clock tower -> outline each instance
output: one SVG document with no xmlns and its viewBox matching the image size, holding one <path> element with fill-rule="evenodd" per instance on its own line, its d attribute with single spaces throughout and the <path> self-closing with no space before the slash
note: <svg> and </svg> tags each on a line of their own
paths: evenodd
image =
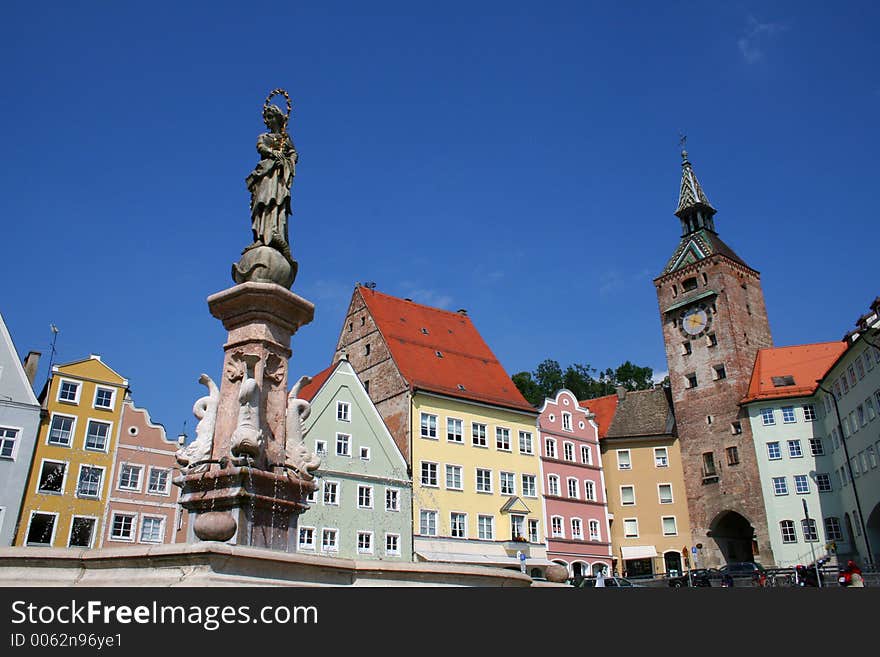
<svg viewBox="0 0 880 657">
<path fill-rule="evenodd" d="M 716 209 L 711 205 L 694 172 L 686 151 L 682 151 L 682 175 L 678 207 L 675 213 L 681 224 L 681 240 L 659 277 L 655 279 L 677 429 L 680 442 L 693 545 L 702 545 L 697 554 L 697 567 L 719 566 L 729 562 L 754 560 L 767 564 L 773 563 L 761 485 L 749 420 L 738 404 L 746 395 L 757 351 L 773 345 L 759 275 L 719 238 L 715 228 Z"/>
</svg>

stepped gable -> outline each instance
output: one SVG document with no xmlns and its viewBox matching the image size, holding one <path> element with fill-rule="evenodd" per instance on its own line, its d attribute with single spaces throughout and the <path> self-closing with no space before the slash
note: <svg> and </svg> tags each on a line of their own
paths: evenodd
<svg viewBox="0 0 880 657">
<path fill-rule="evenodd" d="M 382 335 L 400 372 L 411 388 L 494 405 L 537 413 L 536 409 L 524 398 L 474 326 L 470 319 L 463 311 L 453 312 L 427 306 L 367 289 L 361 289 L 362 296 L 375 323 Z"/>
<path fill-rule="evenodd" d="M 746 403 L 754 401 L 809 396 L 815 393 L 817 386 L 817 380 L 823 377 L 847 348 L 846 343 L 839 341 L 762 349 L 757 353 L 747 394 L 741 403 Z"/>
</svg>

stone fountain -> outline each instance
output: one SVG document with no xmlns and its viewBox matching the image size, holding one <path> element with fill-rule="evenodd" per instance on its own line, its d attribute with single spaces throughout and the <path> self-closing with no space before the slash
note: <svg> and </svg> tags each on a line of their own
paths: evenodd
<svg viewBox="0 0 880 657">
<path fill-rule="evenodd" d="M 231 266 L 234 286 L 207 297 L 211 314 L 222 322 L 229 335 L 224 347 L 223 375 L 219 386 L 205 373 L 199 379 L 209 390 L 192 408 L 198 420 L 195 441 L 178 449 L 177 458 L 183 473 L 173 481 L 181 488 L 180 504 L 189 512 L 192 540 L 220 541 L 292 552 L 297 544 L 297 517 L 306 507 L 304 500 L 316 487 L 313 473 L 321 461 L 304 446 L 302 424 L 309 411 L 309 403 L 295 397 L 305 377 L 288 393 L 290 342 L 297 329 L 313 320 L 314 305 L 290 291 L 299 268 L 291 253 L 288 230 L 291 207 L 291 189 L 298 157 L 287 129 L 291 107 L 290 97 L 283 89 L 275 89 L 264 102 L 263 119 L 268 131 L 257 138 L 257 150 L 261 159 L 246 181 L 251 195 L 251 223 L 254 241 L 243 250 L 240 260 Z M 286 113 L 270 101 L 279 94 L 287 100 Z"/>
</svg>

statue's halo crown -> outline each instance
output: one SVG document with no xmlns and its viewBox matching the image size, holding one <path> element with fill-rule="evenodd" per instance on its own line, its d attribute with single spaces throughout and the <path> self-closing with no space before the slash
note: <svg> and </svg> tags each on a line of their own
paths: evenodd
<svg viewBox="0 0 880 657">
<path fill-rule="evenodd" d="M 287 124 L 292 108 L 292 102 L 288 93 L 283 88 L 278 88 L 272 90 L 267 97 L 263 106 L 263 115 L 265 115 L 269 108 L 271 99 L 279 95 L 283 95 L 286 101 L 286 111 L 285 125 Z"/>
</svg>

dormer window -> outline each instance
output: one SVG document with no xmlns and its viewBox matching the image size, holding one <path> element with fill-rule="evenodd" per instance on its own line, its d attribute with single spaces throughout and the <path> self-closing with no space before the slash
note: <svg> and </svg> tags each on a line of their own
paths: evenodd
<svg viewBox="0 0 880 657">
<path fill-rule="evenodd" d="M 421 328 L 421 333 L 425 335 L 428 335 L 429 333 L 428 329 L 424 327 Z"/>
</svg>

